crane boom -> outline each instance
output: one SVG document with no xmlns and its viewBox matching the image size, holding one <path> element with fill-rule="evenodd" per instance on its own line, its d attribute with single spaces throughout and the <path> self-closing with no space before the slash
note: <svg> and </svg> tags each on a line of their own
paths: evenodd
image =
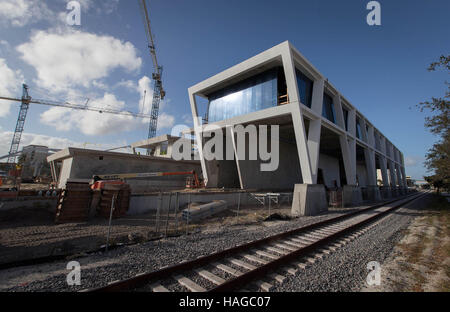
<svg viewBox="0 0 450 312">
<path fill-rule="evenodd" d="M 151 115 L 149 127 L 148 138 L 152 138 L 156 136 L 158 118 L 159 114 L 159 110 L 160 102 L 165 96 L 165 92 L 162 85 L 162 74 L 163 68 L 158 63 L 153 35 L 151 29 L 149 16 L 147 7 L 146 0 L 138 0 L 139 2 L 143 18 L 148 44 L 149 49 L 153 64 L 153 68 L 154 70 L 152 75 L 153 83 L 153 98 L 152 102 Z M 150 150 L 148 150 L 146 154 L 150 154 Z"/>
<path fill-rule="evenodd" d="M 0 96 L 0 100 L 4 100 L 21 102 L 21 104 L 18 118 L 10 149 L 7 163 L 11 165 L 15 164 L 15 159 L 18 153 L 20 142 L 24 127 L 24 125 L 29 107 L 30 104 L 37 104 L 58 107 L 62 107 L 80 110 L 93 111 L 101 113 L 117 114 L 120 115 L 131 116 L 139 118 L 150 118 L 153 116 L 141 113 L 134 113 L 126 111 L 120 111 L 108 108 L 104 108 L 96 107 L 85 105 L 74 104 L 66 102 L 60 102 L 45 100 L 32 99 L 28 93 L 28 86 L 23 83 L 23 94 L 21 99 L 8 97 Z"/>
<path fill-rule="evenodd" d="M 30 98 L 26 103 L 31 104 L 37 104 L 49 106 L 60 107 L 70 108 L 80 110 L 93 111 L 101 113 L 106 113 L 122 115 L 131 116 L 139 118 L 150 118 L 151 116 L 147 114 L 139 113 L 135 113 L 127 111 L 120 111 L 112 109 L 89 106 L 86 105 L 74 104 L 67 102 L 59 102 L 47 100 L 33 99 Z M 0 100 L 5 100 L 21 102 L 23 101 L 22 99 L 6 97 L 0 96 Z"/>
</svg>

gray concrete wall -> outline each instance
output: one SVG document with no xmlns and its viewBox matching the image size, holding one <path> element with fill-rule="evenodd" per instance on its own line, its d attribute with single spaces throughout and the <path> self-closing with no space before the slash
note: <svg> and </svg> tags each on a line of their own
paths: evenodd
<svg viewBox="0 0 450 312">
<path fill-rule="evenodd" d="M 258 160 L 239 160 L 239 168 L 241 173 L 242 181 L 244 189 L 286 190 L 293 190 L 295 184 L 302 183 L 302 178 L 296 145 L 286 143 L 279 141 L 279 165 L 277 170 L 273 171 L 261 171 L 260 168 L 262 162 L 258 154 Z M 248 152 L 248 141 L 247 139 L 246 146 Z M 248 154 L 245 159 L 249 159 Z"/>
<path fill-rule="evenodd" d="M 368 185 L 368 181 L 366 167 L 365 165 L 359 165 L 359 163 L 356 167 L 356 173 L 358 177 L 359 185 L 359 186 L 364 187 Z"/>
<path fill-rule="evenodd" d="M 183 208 L 190 202 L 197 202 L 206 203 L 215 200 L 225 200 L 229 207 L 238 204 L 240 194 L 240 201 L 241 205 L 258 204 L 258 203 L 248 192 L 237 193 L 239 192 L 214 192 L 212 193 L 190 193 L 179 193 L 179 199 L 180 207 Z M 136 215 L 156 212 L 158 205 L 158 200 L 159 194 L 155 192 L 154 194 L 142 195 L 134 195 L 130 197 L 130 207 L 127 215 Z M 167 210 L 169 203 L 170 194 L 162 194 L 162 210 Z M 176 206 L 176 200 L 175 193 L 173 193 L 170 208 L 173 212 Z"/>
<path fill-rule="evenodd" d="M 340 180 L 339 161 L 338 159 L 324 154 L 320 154 L 319 157 L 319 168 L 322 169 L 324 180 L 324 182 L 328 188 L 334 187 L 334 180 L 338 181 L 337 182 L 338 187 L 340 187 Z"/>
<path fill-rule="evenodd" d="M 196 161 L 184 162 L 179 162 L 172 160 L 161 160 L 157 159 L 141 158 L 135 156 L 128 158 L 123 156 L 119 157 L 108 155 L 102 156 L 103 160 L 98 155 L 80 154 L 63 160 L 63 164 L 61 170 L 59 185 L 60 188 L 64 188 L 67 180 L 92 179 L 93 175 L 98 174 L 142 173 L 145 172 L 165 172 L 188 171 L 194 170 L 201 176 L 201 169 L 200 162 Z M 132 193 L 139 192 L 149 191 L 157 189 L 167 189 L 184 187 L 187 176 L 182 175 L 178 176 L 174 176 L 158 177 L 146 179 L 129 179 L 128 181 L 132 188 Z"/>
</svg>

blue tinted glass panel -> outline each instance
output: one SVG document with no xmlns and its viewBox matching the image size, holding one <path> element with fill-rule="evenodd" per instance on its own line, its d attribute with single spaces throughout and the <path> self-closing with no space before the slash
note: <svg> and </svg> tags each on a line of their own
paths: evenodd
<svg viewBox="0 0 450 312">
<path fill-rule="evenodd" d="M 323 110 L 322 115 L 329 120 L 334 123 L 335 123 L 335 113 L 334 109 L 333 100 L 329 95 L 325 93 L 323 99 Z"/>
<path fill-rule="evenodd" d="M 250 78 L 218 91 L 209 96 L 208 121 L 213 122 L 227 119 L 272 107 L 277 105 L 277 68 Z"/>
<path fill-rule="evenodd" d="M 300 99 L 302 103 L 310 108 L 311 108 L 311 104 L 313 88 L 313 81 L 306 77 L 303 73 L 296 69 L 296 75 L 298 87 L 300 95 Z"/>
<path fill-rule="evenodd" d="M 358 139 L 362 139 L 362 135 L 360 123 L 358 119 L 356 121 L 356 135 Z"/>
</svg>

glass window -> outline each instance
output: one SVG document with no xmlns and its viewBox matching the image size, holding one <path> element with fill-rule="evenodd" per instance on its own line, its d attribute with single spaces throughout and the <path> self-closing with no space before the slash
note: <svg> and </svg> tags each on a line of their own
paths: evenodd
<svg viewBox="0 0 450 312">
<path fill-rule="evenodd" d="M 357 119 L 356 122 L 356 134 L 357 138 L 362 140 L 362 136 L 361 127 L 359 119 Z"/>
<path fill-rule="evenodd" d="M 344 122 L 346 131 L 348 131 L 348 119 L 349 111 L 343 108 Z"/>
<path fill-rule="evenodd" d="M 276 106 L 278 101 L 277 78 L 278 69 L 273 69 L 268 71 L 247 79 L 213 93 L 209 97 L 208 117 L 209 122 L 213 122 L 223 120 L 261 110 L 271 107 Z"/>
<path fill-rule="evenodd" d="M 334 108 L 333 101 L 332 97 L 325 93 L 323 99 L 323 110 L 322 115 L 329 120 L 334 123 L 335 123 L 335 113 Z"/>
<path fill-rule="evenodd" d="M 310 108 L 311 108 L 312 95 L 313 91 L 313 81 L 304 75 L 303 73 L 296 69 L 296 75 L 298 87 L 300 95 L 300 99 L 302 103 L 303 104 Z"/>
</svg>

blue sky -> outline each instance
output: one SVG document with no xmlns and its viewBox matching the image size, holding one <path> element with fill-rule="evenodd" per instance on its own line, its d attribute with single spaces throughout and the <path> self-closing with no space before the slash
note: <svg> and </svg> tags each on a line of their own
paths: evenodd
<svg viewBox="0 0 450 312">
<path fill-rule="evenodd" d="M 419 179 L 426 173 L 422 163 L 427 150 L 436 139 L 424 127 L 424 115 L 414 105 L 433 96 L 442 96 L 445 91 L 444 81 L 449 78 L 445 72 L 427 72 L 426 67 L 442 54 L 448 54 L 450 50 L 450 28 L 448 24 L 450 1 L 380 1 L 382 26 L 367 26 L 367 0 L 268 1 L 236 0 L 220 1 L 150 0 L 150 14 L 160 63 L 164 66 L 163 83 L 168 96 L 162 107 L 159 134 L 170 132 L 173 125 L 182 124 L 191 125 L 187 88 L 231 66 L 286 40 L 290 41 L 355 106 L 405 154 L 407 174 Z M 69 27 L 64 22 L 66 1 L 0 0 L 0 94 L 21 97 L 20 85 L 23 79 L 29 84 L 31 97 L 83 103 L 88 97 L 96 106 L 109 105 L 115 108 L 139 112 L 142 91 L 148 88 L 152 67 L 137 1 L 111 0 L 80 0 L 82 7 L 81 26 Z M 44 106 L 33 105 L 25 125 L 24 144 L 46 144 L 56 148 L 69 145 L 84 146 L 88 148 L 106 148 L 128 144 L 147 137 L 147 125 L 141 121 L 124 118 L 51 109 Z M 0 108 L 0 151 L 2 155 L 7 153 L 18 110 L 18 104 L 11 104 L 8 112 L 4 102 Z M 75 45 L 69 44 L 73 38 Z"/>
</svg>

